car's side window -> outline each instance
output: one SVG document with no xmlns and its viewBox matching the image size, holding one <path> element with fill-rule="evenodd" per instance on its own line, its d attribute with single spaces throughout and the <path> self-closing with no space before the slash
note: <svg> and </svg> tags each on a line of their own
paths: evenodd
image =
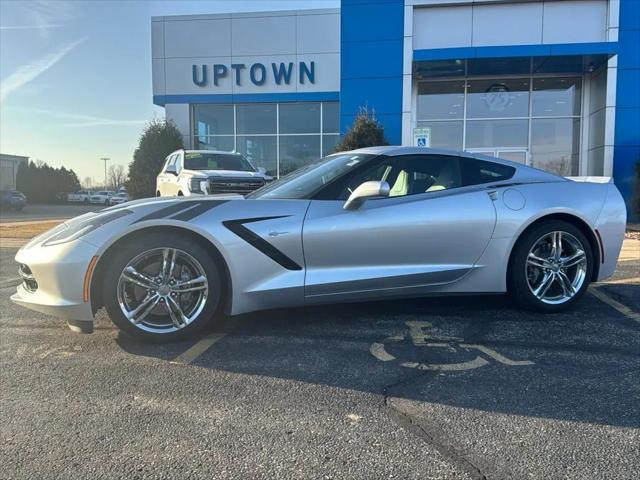
<svg viewBox="0 0 640 480">
<path fill-rule="evenodd" d="M 463 185 L 460 164 L 460 158 L 456 156 L 428 154 L 416 154 L 418 155 L 395 156 L 382 156 L 350 174 L 333 185 L 324 192 L 318 198 L 325 199 L 346 200 L 354 189 L 366 181 L 386 181 L 390 187 L 390 197 L 395 197 L 420 194 L 459 187 Z"/>
<path fill-rule="evenodd" d="M 170 156 L 166 157 L 162 170 L 162 172 L 166 172 L 167 168 L 169 165 L 173 157 L 171 154 Z"/>
<path fill-rule="evenodd" d="M 483 160 L 463 157 L 461 160 L 463 181 L 465 185 L 475 185 L 500 181 L 510 179 L 515 173 L 516 169 L 510 166 Z"/>
<path fill-rule="evenodd" d="M 166 172 L 167 167 L 172 166 L 170 165 L 175 165 L 178 154 L 174 154 L 169 157 L 164 169 Z"/>
<path fill-rule="evenodd" d="M 182 154 L 180 153 L 178 154 L 176 154 L 175 163 L 176 168 L 176 172 L 179 174 L 182 169 Z"/>
</svg>

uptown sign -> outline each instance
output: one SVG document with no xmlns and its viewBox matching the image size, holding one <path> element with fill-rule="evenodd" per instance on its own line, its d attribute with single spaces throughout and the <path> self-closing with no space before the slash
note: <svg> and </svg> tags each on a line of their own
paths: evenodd
<svg viewBox="0 0 640 480">
<path fill-rule="evenodd" d="M 290 85 L 293 78 L 295 82 L 294 67 L 294 62 L 273 62 L 269 64 L 255 63 L 248 65 L 243 63 L 202 65 L 192 64 L 192 80 L 195 85 L 202 87 L 209 85 L 218 86 L 224 79 L 232 78 L 236 86 L 243 86 L 249 80 L 253 85 L 260 86 L 265 85 L 270 76 L 277 85 Z M 308 83 L 315 84 L 315 61 L 306 62 L 300 61 L 298 65 L 298 84 Z"/>
</svg>

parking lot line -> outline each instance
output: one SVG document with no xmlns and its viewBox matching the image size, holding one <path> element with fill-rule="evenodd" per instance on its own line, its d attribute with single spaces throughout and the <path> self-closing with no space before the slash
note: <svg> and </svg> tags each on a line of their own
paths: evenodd
<svg viewBox="0 0 640 480">
<path fill-rule="evenodd" d="M 625 305 L 612 298 L 597 286 L 593 285 L 589 290 L 592 295 L 603 302 L 615 309 L 626 317 L 636 322 L 640 323 L 640 313 L 635 312 Z"/>
<path fill-rule="evenodd" d="M 195 360 L 212 346 L 226 335 L 226 333 L 212 333 L 204 337 L 197 342 L 184 352 L 173 359 L 170 363 L 187 364 L 191 363 Z"/>
</svg>

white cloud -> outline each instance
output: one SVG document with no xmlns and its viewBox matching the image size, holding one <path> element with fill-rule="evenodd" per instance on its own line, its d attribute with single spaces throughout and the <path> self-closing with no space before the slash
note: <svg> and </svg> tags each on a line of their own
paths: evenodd
<svg viewBox="0 0 640 480">
<path fill-rule="evenodd" d="M 67 45 L 55 52 L 42 56 L 27 64 L 21 66 L 0 83 L 0 101 L 4 101 L 11 93 L 19 89 L 24 85 L 32 81 L 59 62 L 68 53 L 86 40 L 86 37 Z"/>
<path fill-rule="evenodd" d="M 47 116 L 62 120 L 68 120 L 69 122 L 56 124 L 59 126 L 80 128 L 85 127 L 108 126 L 117 126 L 140 125 L 145 124 L 148 120 L 124 120 L 112 119 L 87 115 L 69 113 L 43 109 L 30 108 L 28 109 L 22 109 L 32 113 Z"/>
<path fill-rule="evenodd" d="M 20 30 L 47 29 L 63 27 L 63 24 L 39 24 L 37 25 L 0 25 L 0 30 Z"/>
</svg>

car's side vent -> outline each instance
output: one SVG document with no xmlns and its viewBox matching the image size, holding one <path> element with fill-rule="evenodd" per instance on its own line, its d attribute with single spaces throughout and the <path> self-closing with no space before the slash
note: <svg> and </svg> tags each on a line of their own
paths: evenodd
<svg viewBox="0 0 640 480">
<path fill-rule="evenodd" d="M 38 289 L 38 285 L 35 279 L 31 270 L 28 266 L 24 264 L 20 264 L 18 271 L 19 275 L 23 281 L 23 285 L 25 289 L 29 292 L 34 293 Z"/>
</svg>

